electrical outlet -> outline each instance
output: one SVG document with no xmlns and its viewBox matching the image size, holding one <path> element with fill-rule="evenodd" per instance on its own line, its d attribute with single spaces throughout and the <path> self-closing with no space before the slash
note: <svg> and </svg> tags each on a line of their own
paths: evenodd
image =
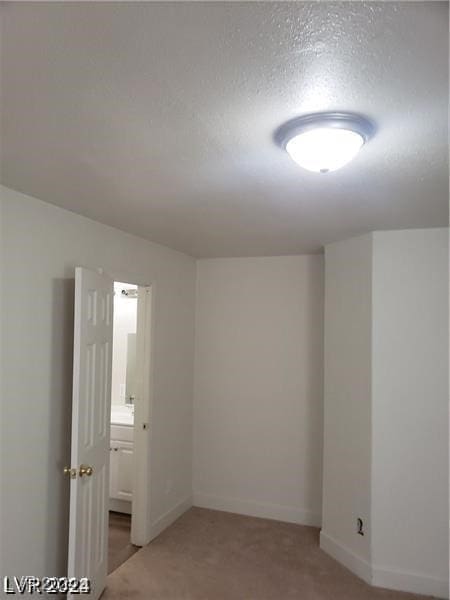
<svg viewBox="0 0 450 600">
<path fill-rule="evenodd" d="M 362 519 L 361 518 L 357 518 L 357 534 L 364 536 L 364 524 Z"/>
</svg>

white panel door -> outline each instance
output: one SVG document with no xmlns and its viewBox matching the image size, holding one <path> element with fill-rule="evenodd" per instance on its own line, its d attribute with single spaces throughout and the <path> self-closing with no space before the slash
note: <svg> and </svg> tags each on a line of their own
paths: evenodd
<svg viewBox="0 0 450 600">
<path fill-rule="evenodd" d="M 68 576 L 77 578 L 88 577 L 91 583 L 91 593 L 87 596 L 92 600 L 99 598 L 105 586 L 107 571 L 108 543 L 108 508 L 109 492 L 108 485 L 112 346 L 113 320 L 113 281 L 107 277 L 86 269 L 78 267 L 75 273 L 74 365 L 73 383 L 71 474 Z"/>
</svg>

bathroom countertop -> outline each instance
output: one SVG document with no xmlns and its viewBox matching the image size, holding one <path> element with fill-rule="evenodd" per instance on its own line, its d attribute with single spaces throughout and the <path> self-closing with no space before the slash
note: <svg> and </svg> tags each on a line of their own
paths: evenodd
<svg viewBox="0 0 450 600">
<path fill-rule="evenodd" d="M 134 426 L 134 407 L 122 406 L 117 406 L 117 407 L 113 405 L 111 409 L 111 425 L 119 425 Z"/>
</svg>

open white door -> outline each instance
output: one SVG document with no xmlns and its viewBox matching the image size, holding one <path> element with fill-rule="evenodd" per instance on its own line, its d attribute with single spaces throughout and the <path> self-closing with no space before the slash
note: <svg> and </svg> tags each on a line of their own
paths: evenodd
<svg viewBox="0 0 450 600">
<path fill-rule="evenodd" d="M 88 596 L 91 600 L 97 600 L 104 589 L 107 575 L 108 543 L 108 504 L 109 492 L 108 485 L 112 347 L 113 323 L 113 281 L 107 277 L 77 266 L 75 273 L 74 365 L 73 381 L 72 433 L 71 466 L 69 473 L 71 477 L 68 576 L 78 578 L 89 578 L 92 590 Z"/>
</svg>

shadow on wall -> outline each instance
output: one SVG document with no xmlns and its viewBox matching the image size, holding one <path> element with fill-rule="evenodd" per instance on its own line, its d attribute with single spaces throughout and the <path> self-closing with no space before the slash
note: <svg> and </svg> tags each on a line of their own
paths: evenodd
<svg viewBox="0 0 450 600">
<path fill-rule="evenodd" d="M 52 342 L 51 354 L 52 358 L 49 423 L 50 440 L 47 461 L 47 494 L 46 551 L 49 563 L 57 566 L 57 572 L 47 575 L 56 576 L 67 576 L 67 558 L 69 515 L 70 479 L 63 475 L 63 467 L 70 465 L 73 355 L 74 297 L 75 279 L 54 279 L 52 287 Z"/>
<path fill-rule="evenodd" d="M 307 506 L 314 506 L 321 519 L 322 507 L 323 441 L 324 397 L 323 377 L 324 369 L 324 274 L 322 269 L 320 279 L 313 263 L 308 262 L 306 288 L 309 292 L 304 302 L 304 320 L 308 351 L 305 356 L 306 367 L 305 371 L 309 376 L 306 382 L 305 396 L 309 401 L 305 408 L 305 419 L 308 424 L 306 432 L 307 439 L 306 448 L 306 453 L 310 458 L 306 464 L 305 473 L 308 484 L 306 498 Z M 317 441 L 320 440 L 320 447 Z"/>
</svg>

